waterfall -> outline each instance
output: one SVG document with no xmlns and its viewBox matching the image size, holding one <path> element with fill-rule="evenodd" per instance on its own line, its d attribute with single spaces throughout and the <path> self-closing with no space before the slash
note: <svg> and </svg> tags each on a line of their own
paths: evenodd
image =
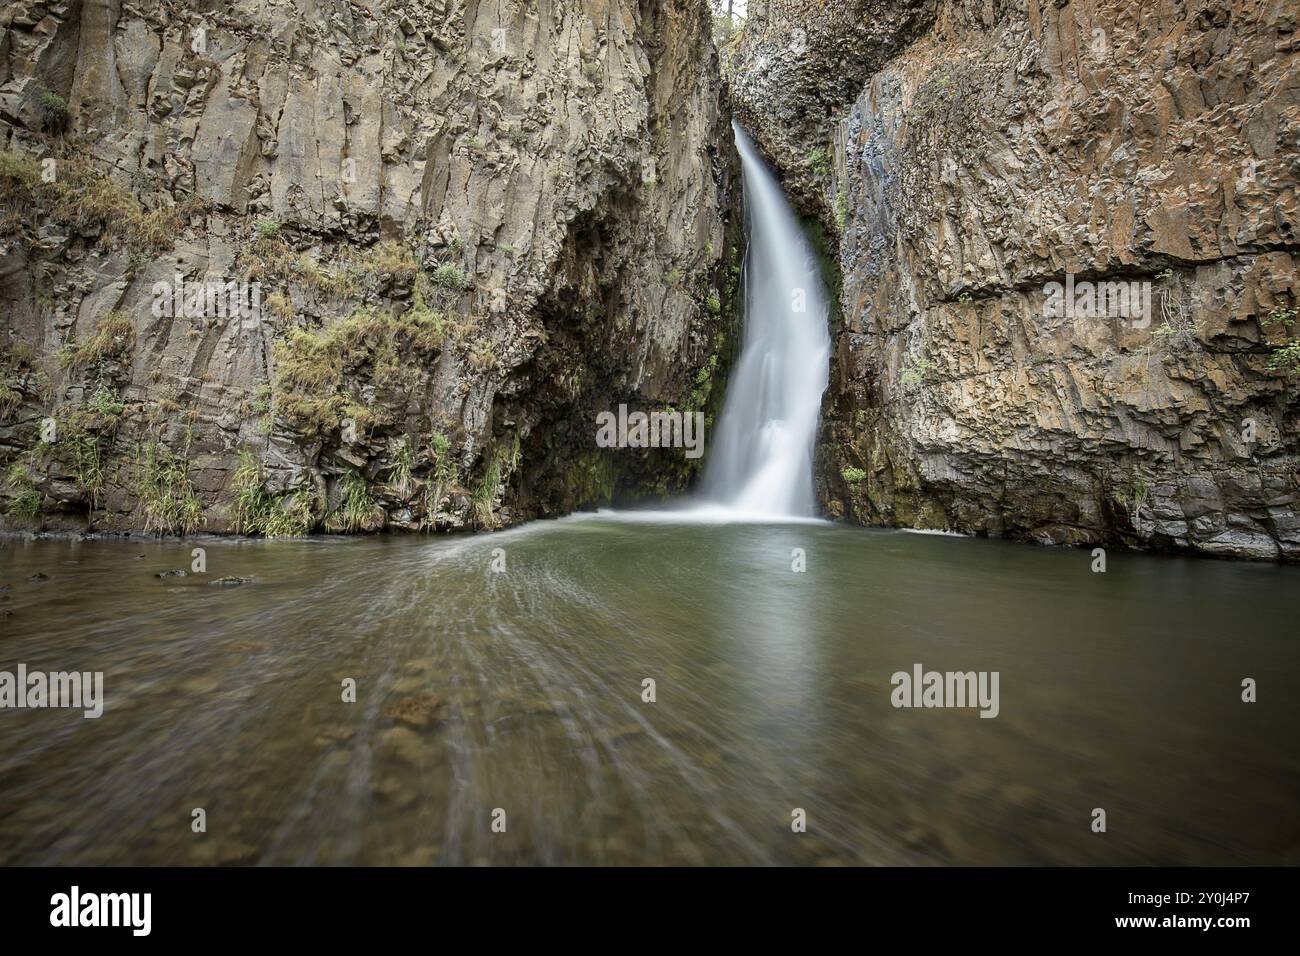
<svg viewBox="0 0 1300 956">
<path fill-rule="evenodd" d="M 711 504 L 746 513 L 774 516 L 813 516 L 815 509 L 811 477 L 813 452 L 822 396 L 827 384 L 830 345 L 827 324 L 828 300 L 813 248 L 804 235 L 776 179 L 744 130 L 732 123 L 742 165 L 748 244 L 743 270 L 744 327 L 741 353 L 731 376 L 723 408 L 710 443 L 700 495 Z"/>
</svg>

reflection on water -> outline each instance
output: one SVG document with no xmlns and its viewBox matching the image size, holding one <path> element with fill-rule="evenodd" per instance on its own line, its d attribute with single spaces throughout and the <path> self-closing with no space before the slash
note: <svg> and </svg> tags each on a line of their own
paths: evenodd
<svg viewBox="0 0 1300 956">
<path fill-rule="evenodd" d="M 1300 648 L 1296 641 L 1300 569 L 1111 554 L 1107 574 L 1091 574 L 1089 553 L 811 524 L 697 524 L 582 516 L 483 537 L 243 541 L 0 541 L 0 669 L 104 671 L 106 711 L 98 721 L 67 710 L 0 710 L 0 863 L 854 863 L 1300 863 Z M 889 676 L 920 662 L 926 669 L 999 671 L 1001 715 L 988 721 L 972 710 L 893 709 Z M 188 564 L 193 545 L 206 547 L 208 576 L 155 577 Z M 1240 681 L 1258 679 L 1259 703 L 1240 702 Z M 1108 833 L 1091 833 L 1092 808 L 1106 809 Z M 791 832 L 793 808 L 807 811 L 808 833 Z M 224 574 L 252 578 L 240 588 L 209 585 Z M 191 811 L 206 810 L 207 834 L 191 833 Z M 357 680 L 357 703 L 341 701 L 342 680 Z M 491 832 L 493 809 L 506 811 L 506 833 Z M 656 703 L 642 702 L 643 679 L 655 680 Z M 492 572 L 493 548 L 504 548 L 505 573 Z M 797 547 L 805 551 L 807 572 L 792 572 Z"/>
</svg>

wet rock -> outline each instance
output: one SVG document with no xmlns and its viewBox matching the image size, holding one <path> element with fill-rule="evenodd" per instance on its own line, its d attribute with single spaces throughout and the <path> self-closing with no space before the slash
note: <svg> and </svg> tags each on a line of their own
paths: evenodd
<svg viewBox="0 0 1300 956">
<path fill-rule="evenodd" d="M 399 701 L 384 710 L 385 717 L 405 726 L 417 729 L 424 729 L 433 725 L 441 719 L 443 704 L 438 697 L 431 695 L 420 697 L 410 697 Z"/>
<path fill-rule="evenodd" d="M 43 582 L 49 580 L 49 576 L 42 572 L 38 572 L 26 578 L 29 582 Z"/>
<path fill-rule="evenodd" d="M 156 573 L 154 576 L 158 578 L 179 577 L 184 577 L 188 575 L 188 571 L 181 569 L 173 569 L 171 570 Z"/>
<path fill-rule="evenodd" d="M 209 582 L 209 586 L 226 587 L 233 587 L 251 583 L 252 578 L 229 575 L 221 577 Z"/>
<path fill-rule="evenodd" d="M 426 762 L 430 756 L 430 751 L 423 743 L 419 735 L 409 728 L 403 727 L 393 727 L 383 732 L 379 738 L 379 750 L 382 755 L 412 766 L 418 766 Z"/>
</svg>

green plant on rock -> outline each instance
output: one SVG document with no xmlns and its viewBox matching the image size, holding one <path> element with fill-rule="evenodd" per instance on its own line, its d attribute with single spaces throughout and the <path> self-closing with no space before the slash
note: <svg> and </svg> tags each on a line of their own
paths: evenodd
<svg viewBox="0 0 1300 956">
<path fill-rule="evenodd" d="M 495 501 L 501 494 L 504 487 L 505 479 L 517 467 L 520 453 L 520 440 L 517 432 L 510 447 L 500 446 L 490 458 L 483 477 L 473 491 L 471 500 L 476 524 L 482 528 L 490 528 L 496 526 L 496 519 L 493 508 Z"/>
<path fill-rule="evenodd" d="M 6 472 L 5 481 L 16 494 L 9 506 L 8 514 L 13 518 L 25 521 L 33 520 L 40 515 L 43 496 L 32 479 L 28 466 L 23 461 L 14 461 Z"/>
<path fill-rule="evenodd" d="M 1272 371 L 1290 376 L 1300 374 L 1300 338 L 1295 338 L 1273 350 L 1268 362 L 1268 368 Z"/>
<path fill-rule="evenodd" d="M 198 529 L 204 521 L 201 503 L 188 478 L 189 462 L 185 456 L 176 454 L 160 442 L 151 442 L 142 447 L 137 457 L 137 495 L 146 512 L 145 532 L 188 535 Z"/>
<path fill-rule="evenodd" d="M 848 199 L 845 191 L 841 189 L 837 191 L 835 206 L 835 216 L 838 230 L 841 234 L 846 230 L 848 211 Z"/>
<path fill-rule="evenodd" d="M 420 528 L 426 530 L 435 527 L 438 510 L 441 506 L 444 495 L 448 487 L 459 483 L 458 469 L 451 453 L 451 444 L 449 438 L 440 431 L 435 430 L 431 433 L 429 448 L 434 460 L 433 473 L 423 492 Z"/>
<path fill-rule="evenodd" d="M 10 515 L 21 520 L 28 521 L 36 519 L 41 512 L 42 496 L 39 490 L 33 486 L 29 486 L 21 491 L 11 504 L 9 511 Z"/>
<path fill-rule="evenodd" d="M 905 387 L 909 388 L 919 384 L 924 381 L 926 377 L 934 368 L 934 363 L 924 356 L 913 356 L 909 355 L 904 357 L 903 364 L 903 369 L 900 379 L 901 384 Z"/>
<path fill-rule="evenodd" d="M 351 417 L 360 424 L 374 424 L 379 420 L 371 407 L 358 403 L 346 391 L 348 374 L 362 373 L 368 368 L 376 384 L 386 387 L 415 387 L 423 363 L 410 361 L 411 356 L 426 357 L 440 350 L 446 334 L 446 319 L 424 306 L 418 298 L 414 306 L 399 315 L 371 308 L 358 309 L 345 320 L 315 332 L 295 328 L 272 348 L 275 361 L 273 405 L 289 426 L 303 435 L 326 434 L 339 428 L 344 417 Z"/>
<path fill-rule="evenodd" d="M 291 491 L 280 495 L 274 495 L 265 490 L 261 464 L 252 453 L 241 449 L 238 458 L 238 465 L 232 479 L 232 486 L 235 493 L 234 514 L 234 527 L 238 534 L 259 534 L 269 538 L 299 536 L 309 533 L 315 521 L 307 493 Z"/>
<path fill-rule="evenodd" d="M 863 469 L 852 466 L 848 466 L 843 469 L 841 474 L 846 483 L 850 485 L 857 485 L 866 479 L 867 475 Z"/>
<path fill-rule="evenodd" d="M 97 436 L 85 432 L 71 435 L 65 442 L 71 457 L 72 474 L 77 487 L 89 497 L 89 514 L 93 517 L 105 478 L 103 460 Z"/>
<path fill-rule="evenodd" d="M 440 482 L 451 484 L 458 481 L 458 471 L 450 449 L 450 441 L 445 434 L 436 431 L 431 434 L 430 447 L 435 457 L 435 477 Z"/>
<path fill-rule="evenodd" d="M 42 128 L 45 132 L 54 133 L 62 133 L 68 128 L 70 115 L 67 102 L 61 95 L 48 90 L 42 93 L 40 100 Z"/>
<path fill-rule="evenodd" d="M 368 528 L 374 516 L 376 504 L 369 494 L 365 479 L 353 470 L 344 475 L 340 483 L 341 495 L 339 504 L 335 511 L 333 524 L 341 530 L 352 532 Z"/>
<path fill-rule="evenodd" d="M 431 279 L 436 286 L 447 290 L 460 292 L 470 290 L 473 286 L 473 281 L 463 269 L 453 263 L 444 263 L 437 266 L 432 272 Z"/>
<path fill-rule="evenodd" d="M 1278 307 L 1273 309 L 1261 320 L 1261 324 L 1266 328 L 1283 327 L 1291 325 L 1294 321 L 1299 311 L 1295 308 L 1288 308 Z"/>
<path fill-rule="evenodd" d="M 393 463 L 388 471 L 387 482 L 389 487 L 404 495 L 409 488 L 412 476 L 414 461 L 414 456 L 409 439 L 403 437 L 394 455 Z"/>
<path fill-rule="evenodd" d="M 89 409 L 99 415 L 109 419 L 116 419 L 121 417 L 125 410 L 125 405 L 117 391 L 101 383 L 86 404 Z"/>
<path fill-rule="evenodd" d="M 818 146 L 809 151 L 805 159 L 805 165 L 816 177 L 823 178 L 829 176 L 831 171 L 831 161 L 828 152 L 822 147 Z"/>
<path fill-rule="evenodd" d="M 274 240 L 280 237 L 282 229 L 282 225 L 280 221 L 273 217 L 261 217 L 254 223 L 254 233 L 256 238 L 260 240 Z"/>
</svg>

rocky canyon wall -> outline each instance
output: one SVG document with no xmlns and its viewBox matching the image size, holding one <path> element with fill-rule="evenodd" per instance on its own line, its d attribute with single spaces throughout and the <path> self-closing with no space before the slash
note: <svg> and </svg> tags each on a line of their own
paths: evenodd
<svg viewBox="0 0 1300 956">
<path fill-rule="evenodd" d="M 825 228 L 836 256 L 841 310 L 817 470 L 825 508 L 864 523 L 936 528 L 1054 543 L 1104 543 L 1248 558 L 1300 558 L 1300 352 L 1297 183 L 1300 161 L 1300 7 L 1280 0 L 919 0 L 912 2 L 773 0 L 755 3 L 743 34 L 723 52 L 733 76 L 736 112 L 781 170 L 791 193 Z"/>
<path fill-rule="evenodd" d="M 714 50 L 703 0 L 387 0 L 364 6 L 339 0 L 243 0 L 192 4 L 162 0 L 17 0 L 0 15 L 0 503 L 5 528 L 254 532 L 482 527 L 680 487 L 691 475 L 679 451 L 595 453 L 595 412 L 612 407 L 707 409 L 730 332 L 738 181 Z"/>
</svg>

